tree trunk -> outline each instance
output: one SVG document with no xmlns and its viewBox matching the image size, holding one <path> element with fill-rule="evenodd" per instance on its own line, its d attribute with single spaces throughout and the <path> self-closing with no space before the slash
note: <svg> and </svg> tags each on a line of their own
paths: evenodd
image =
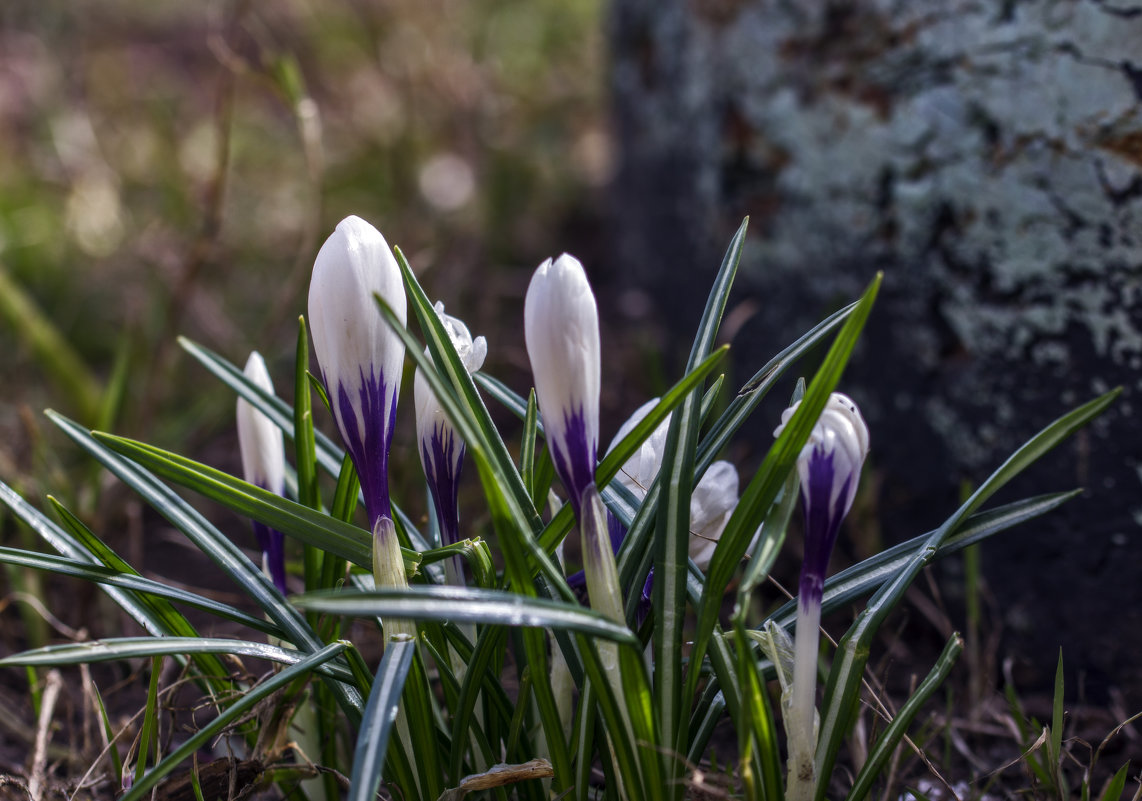
<svg viewBox="0 0 1142 801">
<path fill-rule="evenodd" d="M 1062 510 L 983 545 L 982 559 L 1025 681 L 1048 687 L 1060 644 L 1070 673 L 1083 671 L 1088 696 L 1098 699 L 1111 687 L 1142 693 L 1142 535 L 1142 428 L 1132 416 L 1142 382 L 1142 112 L 1142 2 L 1023 2 L 762 2 L 758 0 L 615 0 L 612 19 L 613 85 L 620 150 L 614 216 L 622 268 L 652 294 L 680 345 L 693 325 L 728 238 L 746 213 L 752 221 L 739 284 L 758 306 L 734 343 L 742 375 L 830 311 L 858 295 L 877 269 L 886 271 L 884 290 L 856 359 L 843 383 L 870 420 L 882 529 L 892 542 L 931 529 L 956 507 L 960 479 L 981 482 L 1013 449 L 1070 407 L 1119 384 L 1127 390 L 1111 411 L 1016 484 L 1018 496 L 1085 486 L 1088 492 Z"/>
</svg>

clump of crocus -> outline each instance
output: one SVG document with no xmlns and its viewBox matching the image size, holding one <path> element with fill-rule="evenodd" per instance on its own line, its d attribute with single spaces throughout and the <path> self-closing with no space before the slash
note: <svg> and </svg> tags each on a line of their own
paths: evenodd
<svg viewBox="0 0 1142 801">
<path fill-rule="evenodd" d="M 414 394 L 419 452 L 444 545 L 453 544 L 459 540 L 458 490 L 465 445 L 456 432 L 427 381 L 418 369 L 414 379 Z M 466 369 L 472 374 L 480 369 L 487 355 L 487 345 L 484 337 L 472 337 L 467 327 L 459 319 L 445 314 L 443 302 L 436 302 L 435 310 L 448 333 Z M 452 557 L 445 564 L 448 583 L 458 585 L 463 583 L 459 557 Z"/>
<path fill-rule="evenodd" d="M 404 358 L 404 344 L 384 321 L 373 295 L 381 296 L 403 325 L 407 317 L 406 297 L 398 265 L 384 237 L 372 225 L 353 215 L 343 220 L 319 250 L 312 275 L 308 303 L 311 336 L 335 421 L 360 480 L 373 538 L 373 574 L 377 586 L 407 587 L 397 534 L 392 520 L 388 483 L 388 461 Z M 393 627 L 386 626 L 386 634 L 408 633 L 408 627 L 398 621 Z"/>
<path fill-rule="evenodd" d="M 532 369 L 537 399 L 555 469 L 567 491 L 580 526 L 585 577 L 592 608 L 620 622 L 625 617 L 618 585 L 617 569 L 608 531 L 607 514 L 594 482 L 598 445 L 600 380 L 600 342 L 596 301 L 580 261 L 565 253 L 557 259 L 543 262 L 532 277 L 525 299 L 525 340 Z"/>
<path fill-rule="evenodd" d="M 815 720 L 815 700 L 819 631 L 823 586 L 830 556 L 842 521 L 853 504 L 863 463 L 869 448 L 869 431 L 855 403 L 844 394 L 833 392 L 799 456 L 797 466 L 805 515 L 805 551 L 799 585 L 798 608 L 795 639 L 792 699 L 786 722 L 789 739 L 788 794 L 789 799 L 812 799 L 816 784 L 814 761 L 816 743 Z M 799 404 L 795 404 L 782 414 L 782 423 L 773 434 L 779 436 Z"/>
<path fill-rule="evenodd" d="M 239 444 L 244 476 L 249 483 L 279 495 L 284 494 L 285 457 L 282 433 L 265 414 L 258 410 L 243 398 L 237 400 L 236 416 Z M 284 560 L 284 537 L 280 532 L 256 520 L 253 527 L 262 555 L 263 569 L 283 595 L 287 591 Z M 243 372 L 252 383 L 271 395 L 274 391 L 271 379 L 263 357 L 256 350 L 250 354 Z"/>
</svg>

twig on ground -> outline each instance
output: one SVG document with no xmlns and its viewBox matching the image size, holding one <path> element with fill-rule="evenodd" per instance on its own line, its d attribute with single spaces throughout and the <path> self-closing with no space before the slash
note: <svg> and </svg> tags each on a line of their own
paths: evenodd
<svg viewBox="0 0 1142 801">
<path fill-rule="evenodd" d="M 28 789 L 31 801 L 42 801 L 44 790 L 52 719 L 63 683 L 62 676 L 58 670 L 50 669 L 46 676 L 38 722 Z"/>
</svg>

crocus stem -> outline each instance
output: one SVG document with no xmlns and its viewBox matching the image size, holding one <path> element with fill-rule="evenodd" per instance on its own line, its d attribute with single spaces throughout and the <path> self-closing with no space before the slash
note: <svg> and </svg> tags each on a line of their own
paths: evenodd
<svg viewBox="0 0 1142 801">
<path fill-rule="evenodd" d="M 385 588 L 407 589 L 408 585 L 394 523 L 389 517 L 382 515 L 377 518 L 373 530 L 373 568 L 374 584 L 378 589 Z M 415 642 L 417 635 L 415 622 L 407 619 L 381 618 L 382 628 L 386 640 L 410 638 Z M 415 767 L 415 752 L 409 722 L 403 702 L 398 708 L 396 722 L 397 734 Z M 420 783 L 419 772 L 413 771 L 419 788 Z"/>
<path fill-rule="evenodd" d="M 814 796 L 816 785 L 814 762 L 816 743 L 815 718 L 815 699 L 820 618 L 821 614 L 820 591 L 804 593 L 806 582 L 802 581 L 802 592 L 799 597 L 794 652 L 794 671 L 789 724 L 787 728 L 789 740 L 787 801 L 810 801 Z"/>
<path fill-rule="evenodd" d="M 404 569 L 400 546 L 393 521 L 388 517 L 383 515 L 377 518 L 373 531 L 373 573 L 375 586 L 379 589 L 389 588 L 408 589 L 408 582 Z M 386 640 L 395 636 L 406 635 L 415 640 L 417 635 L 415 622 L 405 619 L 381 619 Z"/>
<path fill-rule="evenodd" d="M 579 510 L 585 576 L 591 608 L 618 623 L 625 625 L 625 615 L 615 559 L 608 531 L 607 511 L 595 486 L 592 482 L 582 493 Z M 600 660 L 616 698 L 624 698 L 624 691 L 617 643 L 599 640 L 596 645 Z M 628 739 L 632 740 L 632 725 L 625 705 L 620 705 Z M 617 775 L 620 798 L 627 798 L 622 776 Z M 608 736 L 608 745 L 615 760 L 612 738 Z M 630 777 L 637 781 L 639 777 Z"/>
</svg>

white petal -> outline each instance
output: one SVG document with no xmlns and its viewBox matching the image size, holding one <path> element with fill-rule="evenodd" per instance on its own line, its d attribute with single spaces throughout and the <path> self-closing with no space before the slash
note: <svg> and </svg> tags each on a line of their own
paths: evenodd
<svg viewBox="0 0 1142 801">
<path fill-rule="evenodd" d="M 690 516 L 691 522 L 690 556 L 701 569 L 706 570 L 715 547 L 739 500 L 739 478 L 735 467 L 727 461 L 718 461 L 711 465 L 698 484 L 691 498 Z"/>
<path fill-rule="evenodd" d="M 389 304 L 403 325 L 407 319 L 406 299 L 398 265 L 385 239 L 376 228 L 355 215 L 343 220 L 322 246 L 316 258 L 310 286 L 308 306 L 310 330 L 318 362 L 330 394 L 342 385 L 352 399 L 356 399 L 362 383 L 362 375 L 383 375 L 388 393 L 387 403 L 399 390 L 404 354 L 404 345 L 384 321 L 373 297 L 377 293 Z M 351 421 L 363 432 L 364 420 L 358 409 L 356 421 L 343 420 L 336 400 L 331 397 L 335 417 L 344 432 Z"/>
<path fill-rule="evenodd" d="M 596 302 L 582 266 L 578 260 L 566 253 L 554 261 L 546 260 L 536 271 L 529 285 L 525 300 L 525 341 L 533 373 L 538 403 L 548 438 L 562 438 L 564 415 L 582 410 L 588 441 L 597 447 L 600 385 L 600 347 Z"/>
<path fill-rule="evenodd" d="M 798 470 L 802 482 L 803 492 L 808 480 L 808 460 L 814 449 L 820 447 L 833 454 L 834 482 L 828 503 L 834 504 L 847 479 L 848 484 L 844 507 L 846 511 L 850 508 L 856 493 L 860 472 L 870 446 L 869 432 L 856 404 L 848 396 L 841 393 L 832 392 L 799 457 Z M 775 437 L 779 436 L 800 404 L 800 400 L 782 412 L 782 422 L 773 433 Z"/>
<path fill-rule="evenodd" d="M 244 476 L 247 481 L 280 494 L 284 488 L 284 445 L 282 433 L 272 421 L 243 398 L 237 400 L 236 416 L 240 450 Z M 256 385 L 271 394 L 274 390 L 264 359 L 255 351 L 250 354 L 243 373 Z"/>
<path fill-rule="evenodd" d="M 649 486 L 660 469 L 670 418 L 669 414 L 665 419 L 624 464 L 616 478 L 640 500 L 644 497 Z M 652 398 L 637 409 L 621 426 L 608 447 L 608 453 L 638 425 L 659 402 L 659 398 Z"/>
</svg>

